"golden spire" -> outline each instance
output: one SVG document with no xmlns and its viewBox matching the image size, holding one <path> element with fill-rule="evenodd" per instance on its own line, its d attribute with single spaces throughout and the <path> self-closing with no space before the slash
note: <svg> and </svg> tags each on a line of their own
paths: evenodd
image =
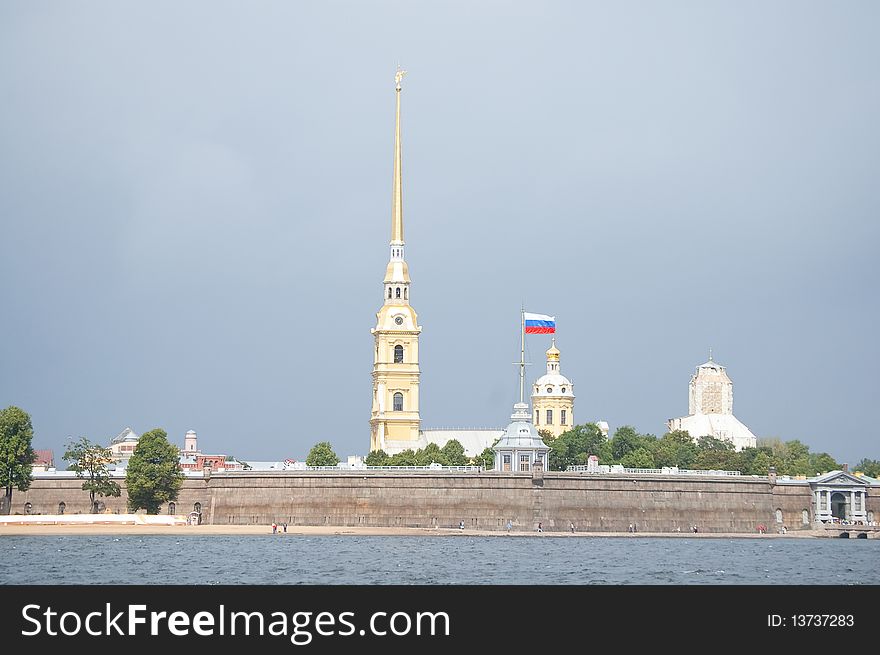
<svg viewBox="0 0 880 655">
<path fill-rule="evenodd" d="M 396 90 L 396 112 L 394 158 L 392 212 L 391 245 L 404 245 L 402 196 L 402 164 L 400 122 L 400 101 L 401 81 L 406 72 L 398 66 L 395 76 Z"/>
</svg>

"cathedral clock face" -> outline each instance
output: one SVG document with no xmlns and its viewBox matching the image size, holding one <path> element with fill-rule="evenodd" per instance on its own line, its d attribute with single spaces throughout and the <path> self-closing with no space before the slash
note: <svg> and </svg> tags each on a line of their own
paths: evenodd
<svg viewBox="0 0 880 655">
<path fill-rule="evenodd" d="M 395 324 L 400 325 L 402 325 L 403 321 L 403 317 L 399 316 L 396 316 L 394 320 Z"/>
</svg>

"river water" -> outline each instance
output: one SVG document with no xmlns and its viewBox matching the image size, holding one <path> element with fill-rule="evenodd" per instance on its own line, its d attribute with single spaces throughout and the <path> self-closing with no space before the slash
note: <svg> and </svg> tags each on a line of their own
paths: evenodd
<svg viewBox="0 0 880 655">
<path fill-rule="evenodd" d="M 257 536 L 0 536 L 0 584 L 403 584 L 426 585 L 457 584 L 590 584 L 723 585 L 746 584 L 880 584 L 880 540 L 777 538 L 564 538 L 478 537 L 310 536 L 288 534 Z"/>
</svg>

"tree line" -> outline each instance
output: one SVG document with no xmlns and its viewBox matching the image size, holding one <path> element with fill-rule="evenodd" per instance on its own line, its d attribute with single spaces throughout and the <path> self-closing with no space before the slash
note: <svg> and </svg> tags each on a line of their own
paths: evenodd
<svg viewBox="0 0 880 655">
<path fill-rule="evenodd" d="M 659 438 L 652 434 L 640 434 L 631 426 L 620 426 L 610 439 L 605 437 L 595 423 L 588 423 L 577 426 L 555 438 L 547 431 L 539 430 L 546 445 L 550 447 L 549 462 L 550 470 L 560 471 L 569 466 L 586 464 L 589 455 L 597 455 L 600 464 L 621 465 L 627 468 L 652 468 L 675 467 L 682 469 L 711 470 L 737 470 L 747 475 L 767 475 L 770 466 L 774 466 L 778 475 L 803 476 L 809 477 L 843 467 L 827 452 L 812 453 L 808 446 L 797 440 L 783 441 L 775 438 L 759 439 L 757 446 L 736 451 L 730 441 L 708 436 L 700 437 L 695 441 L 687 431 L 680 430 L 668 432 Z M 872 477 L 880 477 L 880 461 L 865 458 L 852 468 Z"/>
<path fill-rule="evenodd" d="M 590 455 L 597 455 L 600 464 L 619 464 L 628 468 L 661 468 L 738 470 L 745 474 L 766 475 L 772 465 L 779 475 L 810 476 L 842 468 L 827 452 L 814 453 L 798 440 L 761 439 L 756 447 L 736 452 L 730 442 L 707 436 L 694 441 L 686 431 L 671 431 L 659 438 L 651 434 L 640 434 L 631 426 L 620 426 L 608 440 L 594 423 L 577 426 L 555 438 L 546 431 L 539 431 L 550 449 L 549 460 L 550 470 L 563 470 L 569 466 L 586 464 Z M 179 448 L 169 442 L 165 430 L 157 428 L 141 435 L 126 468 L 127 505 L 130 511 L 144 510 L 151 514 L 157 514 L 161 506 L 177 499 L 184 477 L 179 462 Z M 32 480 L 32 467 L 37 455 L 32 447 L 33 429 L 30 415 L 19 407 L 11 406 L 0 411 L 0 476 L 5 492 L 0 501 L 0 514 L 11 514 L 13 491 L 28 491 Z M 91 512 L 98 512 L 100 497 L 119 497 L 121 486 L 112 479 L 109 466 L 113 461 L 111 450 L 84 437 L 69 442 L 62 458 L 82 481 L 82 489 L 89 492 Z M 390 455 L 381 450 L 371 452 L 364 462 L 370 466 L 425 466 L 435 463 L 448 466 L 476 465 L 489 469 L 494 468 L 494 453 L 490 447 L 475 457 L 467 457 L 461 443 L 451 439 L 441 448 L 435 444 Z M 305 460 L 308 466 L 335 466 L 340 460 L 328 441 L 316 443 Z M 880 479 L 880 460 L 864 458 L 852 470 Z"/>
<path fill-rule="evenodd" d="M 368 466 L 427 466 L 435 463 L 445 466 L 482 466 L 486 468 L 492 468 L 494 461 L 494 454 L 491 448 L 487 448 L 479 455 L 475 457 L 468 457 L 463 446 L 458 440 L 452 439 L 441 448 L 436 444 L 432 443 L 421 449 L 407 449 L 394 455 L 389 455 L 383 450 L 371 451 L 363 462 Z M 314 445 L 306 458 L 306 466 L 336 466 L 340 460 L 329 442 L 324 441 Z"/>
</svg>

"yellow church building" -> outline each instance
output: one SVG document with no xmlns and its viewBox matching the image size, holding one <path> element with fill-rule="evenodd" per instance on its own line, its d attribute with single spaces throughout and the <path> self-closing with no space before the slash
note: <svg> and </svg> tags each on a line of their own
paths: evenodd
<svg viewBox="0 0 880 655">
<path fill-rule="evenodd" d="M 554 338 L 550 349 L 546 350 L 547 364 L 546 374 L 537 379 L 534 384 L 531 397 L 534 414 L 534 424 L 538 429 L 548 431 L 555 437 L 571 429 L 574 425 L 574 399 L 573 386 L 570 380 L 561 374 L 560 365 L 560 352 L 557 348 Z"/>
<path fill-rule="evenodd" d="M 374 362 L 372 375 L 371 450 L 383 450 L 390 454 L 409 448 L 418 449 L 420 440 L 419 387 L 419 336 L 421 331 L 416 313 L 410 304 L 410 277 L 405 255 L 402 191 L 402 166 L 400 112 L 401 79 L 406 72 L 398 69 L 395 78 L 396 111 L 395 124 L 390 255 L 383 282 L 383 304 L 376 316 L 376 326 L 371 331 L 374 337 Z"/>
</svg>

